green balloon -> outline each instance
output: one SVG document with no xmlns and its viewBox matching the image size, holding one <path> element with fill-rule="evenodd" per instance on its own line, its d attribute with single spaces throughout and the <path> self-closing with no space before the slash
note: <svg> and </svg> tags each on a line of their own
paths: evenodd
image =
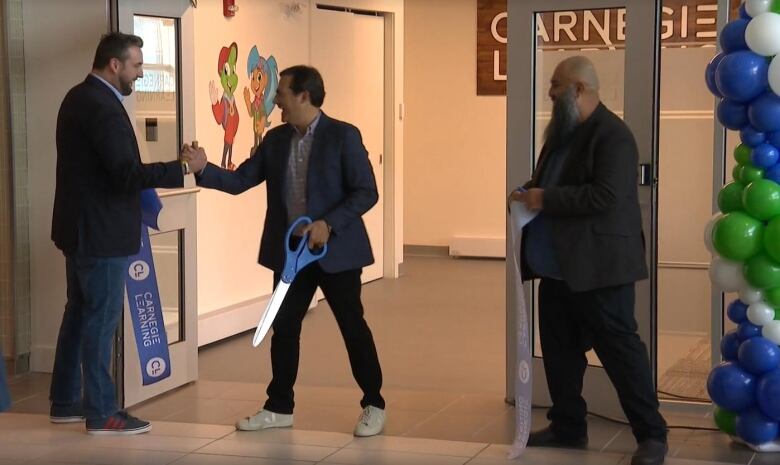
<svg viewBox="0 0 780 465">
<path fill-rule="evenodd" d="M 751 183 L 757 180 L 763 179 L 764 170 L 748 164 L 744 164 L 740 172 L 740 182 L 746 185 Z"/>
<path fill-rule="evenodd" d="M 732 172 L 732 177 L 733 181 L 740 182 L 741 184 L 741 176 L 744 165 L 738 164 L 733 167 Z"/>
<path fill-rule="evenodd" d="M 780 287 L 775 287 L 777 288 L 768 289 L 764 291 L 764 300 L 771 306 L 776 308 L 780 306 Z M 776 310 L 776 316 L 778 313 Z"/>
<path fill-rule="evenodd" d="M 780 218 L 776 218 L 769 221 L 765 228 L 763 238 L 763 245 L 768 255 L 776 261 L 780 261 Z M 780 302 L 780 296 L 779 294 L 778 302 Z M 780 307 L 780 305 L 776 306 Z"/>
<path fill-rule="evenodd" d="M 744 187 L 741 183 L 735 181 L 727 184 L 720 190 L 718 197 L 718 205 L 721 212 L 726 213 L 734 211 L 738 211 L 743 209 L 742 200 L 742 195 Z"/>
<path fill-rule="evenodd" d="M 778 263 L 762 252 L 747 260 L 744 265 L 743 270 L 745 277 L 749 284 L 759 289 L 766 289 L 780 287 L 780 263 Z"/>
<path fill-rule="evenodd" d="M 780 215 L 780 185 L 773 181 L 765 179 L 759 179 L 749 184 L 743 189 L 742 202 L 746 211 L 754 217 L 763 221 L 766 221 Z"/>
<path fill-rule="evenodd" d="M 723 432 L 732 436 L 736 435 L 736 425 L 735 427 L 736 414 L 716 406 L 714 412 L 714 420 L 717 427 Z"/>
<path fill-rule="evenodd" d="M 762 222 L 743 212 L 736 211 L 726 214 L 716 222 L 712 232 L 713 244 L 717 252 L 726 259 L 736 261 L 744 261 L 761 251 L 763 244 L 763 232 L 764 226 Z"/>
<path fill-rule="evenodd" d="M 735 148 L 734 153 L 734 158 L 738 164 L 746 165 L 750 163 L 752 150 L 750 147 L 744 144 L 740 144 Z"/>
</svg>

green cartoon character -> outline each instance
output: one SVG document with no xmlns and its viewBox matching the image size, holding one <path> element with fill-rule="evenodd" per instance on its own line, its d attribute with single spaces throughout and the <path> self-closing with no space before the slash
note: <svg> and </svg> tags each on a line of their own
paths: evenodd
<svg viewBox="0 0 780 465">
<path fill-rule="evenodd" d="M 239 117 L 234 94 L 238 86 L 238 76 L 236 72 L 236 65 L 238 54 L 237 45 L 234 41 L 229 47 L 223 47 L 220 51 L 218 61 L 218 72 L 223 92 L 221 100 L 214 81 L 210 81 L 209 89 L 213 115 L 217 123 L 221 125 L 224 131 L 224 146 L 221 167 L 234 171 L 235 166 L 232 162 L 232 152 L 234 139 L 238 129 Z"/>
</svg>

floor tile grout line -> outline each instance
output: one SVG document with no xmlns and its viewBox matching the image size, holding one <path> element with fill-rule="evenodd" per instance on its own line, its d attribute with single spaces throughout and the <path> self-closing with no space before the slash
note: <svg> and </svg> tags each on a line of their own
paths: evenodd
<svg viewBox="0 0 780 465">
<path fill-rule="evenodd" d="M 610 440 L 608 440 L 606 444 L 600 449 L 599 448 L 599 452 L 606 452 L 606 448 L 615 441 L 615 439 L 627 428 L 620 428 L 614 435 Z"/>
<path fill-rule="evenodd" d="M 484 425 L 472 433 L 472 437 L 477 435 L 484 431 L 489 427 L 503 420 L 504 415 L 511 409 L 508 408 L 498 414 L 493 420 L 489 421 Z"/>
<path fill-rule="evenodd" d="M 466 396 L 460 394 L 457 398 L 451 401 L 444 406 L 427 417 L 413 426 L 409 428 L 410 429 L 403 434 L 405 438 L 409 434 L 415 429 L 427 423 L 447 409 Z"/>
</svg>

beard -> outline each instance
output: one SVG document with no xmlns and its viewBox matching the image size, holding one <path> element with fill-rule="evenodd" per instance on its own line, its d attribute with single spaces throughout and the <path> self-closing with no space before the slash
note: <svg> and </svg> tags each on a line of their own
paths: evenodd
<svg viewBox="0 0 780 465">
<path fill-rule="evenodd" d="M 133 81 L 131 80 L 125 81 L 120 75 L 119 79 L 120 89 L 119 88 L 120 92 L 123 96 L 129 96 L 133 91 L 133 86 L 132 88 Z"/>
<path fill-rule="evenodd" d="M 576 103 L 576 89 L 571 85 L 565 92 L 554 100 L 551 119 L 544 132 L 545 144 L 549 147 L 559 147 L 566 144 L 579 123 L 580 113 Z"/>
</svg>

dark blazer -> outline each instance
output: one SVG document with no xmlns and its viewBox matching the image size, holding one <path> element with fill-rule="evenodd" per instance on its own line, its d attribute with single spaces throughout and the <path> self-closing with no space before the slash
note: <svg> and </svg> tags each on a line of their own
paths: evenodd
<svg viewBox="0 0 780 465">
<path fill-rule="evenodd" d="M 543 211 L 551 226 L 554 251 L 560 267 L 563 279 L 574 293 L 635 282 L 648 277 L 644 253 L 644 242 L 637 188 L 638 176 L 638 151 L 633 135 L 623 121 L 600 103 L 593 114 L 577 128 L 572 136 L 569 155 L 563 166 L 558 186 L 545 188 L 543 199 Z M 532 179 L 525 187 L 535 187 L 548 153 L 546 146 L 542 151 L 538 165 Z M 525 243 L 521 246 L 523 279 L 537 278 L 525 263 Z"/>
<path fill-rule="evenodd" d="M 99 257 L 128 256 L 137 253 L 140 246 L 141 220 L 140 191 L 146 188 L 159 187 L 179 187 L 183 185 L 183 173 L 178 161 L 142 164 L 132 125 L 122 104 L 110 88 L 90 74 L 84 82 L 71 89 L 64 98 L 59 111 L 56 130 L 57 158 L 56 185 L 51 236 L 57 247 L 68 255 L 76 253 Z"/>
<path fill-rule="evenodd" d="M 323 113 L 315 129 L 308 167 L 306 200 L 308 216 L 314 220 L 324 219 L 332 228 L 327 254 L 319 263 L 324 271 L 332 273 L 361 268 L 374 262 L 368 235 L 361 217 L 379 200 L 375 177 L 358 129 L 350 124 L 330 118 Z M 232 172 L 209 163 L 198 178 L 198 185 L 219 190 L 236 195 L 267 181 L 267 208 L 259 254 L 259 264 L 281 273 L 285 261 L 284 241 L 288 223 L 286 204 L 286 176 L 292 138 L 295 130 L 289 123 L 268 131 L 255 153 Z"/>
</svg>

